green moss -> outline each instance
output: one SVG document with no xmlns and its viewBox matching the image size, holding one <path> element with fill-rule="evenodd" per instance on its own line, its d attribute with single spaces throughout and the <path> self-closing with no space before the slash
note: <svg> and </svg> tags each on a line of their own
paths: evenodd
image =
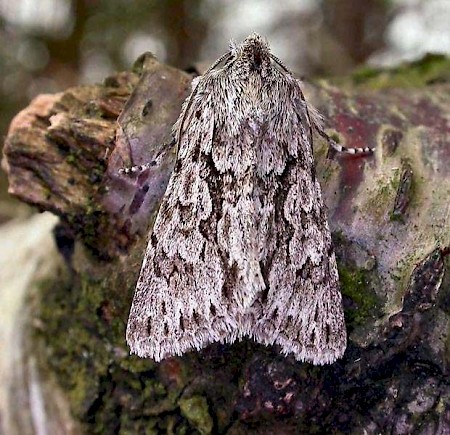
<svg viewBox="0 0 450 435">
<path fill-rule="evenodd" d="M 159 433 L 157 425 L 158 422 L 157 419 L 139 420 L 131 420 L 126 416 L 122 416 L 120 424 L 120 435 L 134 435 L 138 434 L 149 435 L 156 435 Z"/>
<path fill-rule="evenodd" d="M 50 363 L 59 375 L 60 380 L 68 394 L 75 414 L 79 416 L 85 414 L 95 400 L 101 378 L 106 376 L 110 359 L 110 354 L 106 350 L 97 326 L 99 319 L 96 311 L 101 304 L 101 296 L 96 291 L 97 287 L 92 285 L 92 281 L 82 279 L 79 292 L 73 292 L 73 289 L 60 289 L 55 285 L 45 292 L 45 297 L 41 306 L 41 319 L 46 325 L 46 340 L 54 353 Z"/>
<path fill-rule="evenodd" d="M 370 198 L 361 209 L 364 213 L 377 219 L 384 219 L 387 214 L 390 213 L 394 205 L 396 195 L 400 180 L 400 175 L 399 171 L 396 171 L 391 178 L 387 179 L 379 180 L 377 184 L 377 190 L 371 193 Z"/>
<path fill-rule="evenodd" d="M 389 69 L 380 69 L 368 67 L 361 68 L 350 77 L 354 85 L 363 85 L 367 88 L 380 89 L 394 87 L 420 87 L 437 82 L 446 82 L 450 81 L 450 59 L 444 55 L 432 54 L 428 54 L 421 59 L 413 62 L 401 64 L 400 66 Z"/>
<path fill-rule="evenodd" d="M 341 291 L 343 295 L 351 299 L 353 304 L 345 309 L 346 320 L 347 324 L 353 327 L 365 324 L 368 319 L 374 319 L 380 315 L 380 301 L 375 293 L 369 285 L 368 272 L 360 270 L 349 268 L 339 265 L 338 267 L 341 286 Z"/>
<path fill-rule="evenodd" d="M 391 221 L 405 222 L 405 215 L 413 202 L 415 202 L 417 189 L 417 177 L 415 176 L 409 159 L 402 159 L 402 170 L 400 175 L 393 186 L 396 191 L 395 203 L 397 203 L 397 198 L 400 193 L 401 202 L 404 204 L 400 209 L 396 210 L 397 205 L 393 205 L 389 216 Z"/>
<path fill-rule="evenodd" d="M 66 162 L 70 164 L 75 164 L 75 163 L 77 159 L 75 155 L 74 154 L 70 154 L 66 156 Z"/>
<path fill-rule="evenodd" d="M 192 396 L 194 397 L 180 399 L 179 402 L 180 408 L 182 413 L 187 419 L 191 424 L 194 427 L 202 434 L 208 434 L 212 433 L 213 427 L 213 422 L 211 417 L 208 411 L 208 406 L 207 402 L 205 398 L 201 396 Z"/>
<path fill-rule="evenodd" d="M 96 253 L 100 251 L 99 247 L 106 250 L 108 234 L 105 234 L 102 230 L 110 227 L 107 222 L 110 217 L 101 207 L 95 198 L 88 198 L 80 209 L 73 209 L 71 214 L 66 215 L 66 218 L 71 228 L 74 228 L 77 233 L 81 236 L 84 243 Z"/>
<path fill-rule="evenodd" d="M 46 327 L 36 331 L 37 336 L 44 339 L 49 353 L 48 362 L 69 400 L 73 414 L 88 427 L 87 433 L 115 433 L 120 421 L 124 419 L 129 422 L 124 426 L 131 433 L 153 433 L 142 431 L 138 428 L 148 420 L 150 429 L 150 421 L 161 414 L 162 418 L 157 420 L 167 427 L 170 423 L 165 421 L 165 413 L 176 412 L 178 408 L 177 402 L 185 381 L 183 373 L 176 378 L 176 384 L 168 387 L 163 383 L 158 375 L 157 366 L 153 361 L 130 356 L 125 340 L 126 319 L 131 301 L 132 290 L 127 283 L 122 271 L 117 266 L 111 265 L 108 269 L 103 266 L 103 274 L 98 278 L 93 278 L 98 271 L 78 276 L 75 286 L 61 281 L 46 281 L 41 284 L 42 301 L 40 308 L 41 323 Z M 139 421 L 134 421 L 133 416 L 136 412 L 140 417 Z M 171 374 L 171 379 L 175 378 L 176 372 Z M 123 297 L 127 293 L 131 297 Z"/>
<path fill-rule="evenodd" d="M 405 220 L 403 215 L 399 213 L 395 213 L 394 211 L 391 211 L 389 215 L 389 220 L 392 222 L 396 222 L 405 223 Z"/>
</svg>

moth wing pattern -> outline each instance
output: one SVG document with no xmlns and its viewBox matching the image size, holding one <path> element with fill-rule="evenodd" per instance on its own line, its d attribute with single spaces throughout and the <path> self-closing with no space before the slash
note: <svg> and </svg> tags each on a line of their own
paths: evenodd
<svg viewBox="0 0 450 435">
<path fill-rule="evenodd" d="M 256 235 L 252 221 L 255 217 L 251 187 L 245 169 L 245 159 L 251 165 L 251 157 L 241 145 L 246 132 L 238 132 L 232 141 L 227 126 L 218 127 L 225 114 L 215 109 L 216 102 L 208 97 L 220 86 L 228 86 L 213 76 L 196 81 L 195 99 L 186 102 L 174 130 L 180 135 L 177 161 L 158 212 L 141 269 L 127 327 L 127 340 L 132 352 L 144 357 L 150 357 L 158 361 L 168 356 L 179 355 L 191 349 L 200 349 L 212 341 L 231 342 L 243 335 L 244 310 L 251 306 L 264 285 L 259 265 L 254 256 Z M 242 191 L 233 188 L 235 182 L 244 187 Z M 189 119 L 184 129 L 179 126 L 184 119 Z M 230 178 L 230 171 L 236 176 Z"/>
<path fill-rule="evenodd" d="M 159 210 L 141 269 L 127 327 L 127 340 L 132 352 L 158 360 L 201 348 L 214 341 L 229 342 L 247 335 L 264 344 L 278 344 L 284 354 L 293 353 L 297 359 L 318 364 L 330 363 L 343 354 L 346 346 L 346 333 L 336 263 L 319 184 L 316 179 L 312 148 L 312 128 L 321 128 L 321 117 L 313 108 L 310 115 L 299 83 L 270 52 L 267 44 L 257 35 L 252 35 L 232 51 L 223 68 L 211 69 L 194 83 L 194 89 L 174 127 L 179 146 L 177 161 Z"/>
<path fill-rule="evenodd" d="M 298 155 L 286 169 L 283 175 L 283 188 L 276 194 L 280 205 L 276 210 L 275 219 L 275 249 L 267 255 L 264 266 L 267 283 L 267 292 L 263 295 L 259 318 L 254 319 L 255 326 L 251 334 L 256 341 L 266 344 L 278 344 L 284 354 L 293 354 L 297 359 L 315 364 L 331 363 L 344 354 L 347 339 L 337 267 L 320 186 L 316 178 L 312 153 L 312 138 L 310 132 L 304 130 L 308 123 L 290 119 L 285 122 L 293 122 L 293 128 L 298 128 L 302 133 L 299 137 Z M 308 118 L 307 109 L 300 106 L 299 111 L 306 111 L 296 119 Z"/>
<path fill-rule="evenodd" d="M 344 354 L 347 339 L 337 267 L 320 186 L 316 178 L 312 147 L 312 130 L 318 119 L 317 112 L 312 107 L 312 118 L 302 92 L 300 81 L 273 70 L 272 84 L 263 90 L 265 99 L 272 102 L 273 112 L 267 109 L 262 124 L 254 129 L 262 133 L 259 139 L 255 139 L 259 153 L 257 160 L 260 174 L 255 185 L 255 202 L 259 203 L 260 214 L 259 219 L 260 261 L 266 285 L 253 306 L 257 310 L 247 309 L 247 320 L 243 322 L 244 332 L 262 344 L 278 344 L 285 354 L 293 353 L 296 359 L 317 364 L 331 363 Z M 258 124 L 257 115 L 251 123 Z"/>
</svg>

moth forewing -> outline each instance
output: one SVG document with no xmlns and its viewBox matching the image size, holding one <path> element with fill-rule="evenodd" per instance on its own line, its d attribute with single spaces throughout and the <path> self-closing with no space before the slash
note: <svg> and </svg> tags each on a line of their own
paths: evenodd
<svg viewBox="0 0 450 435">
<path fill-rule="evenodd" d="M 247 335 L 264 344 L 278 344 L 284 354 L 292 353 L 297 359 L 319 364 L 330 363 L 343 354 L 346 346 L 346 333 L 336 264 L 319 184 L 316 179 L 312 150 L 311 130 L 321 118 L 315 111 L 310 115 L 299 82 L 270 51 L 267 43 L 254 33 L 221 58 L 196 83 L 174 128 L 179 148 L 177 161 L 159 210 L 150 238 L 128 321 L 127 340 L 132 352 L 158 360 L 203 347 L 212 342 L 231 342 Z"/>
</svg>

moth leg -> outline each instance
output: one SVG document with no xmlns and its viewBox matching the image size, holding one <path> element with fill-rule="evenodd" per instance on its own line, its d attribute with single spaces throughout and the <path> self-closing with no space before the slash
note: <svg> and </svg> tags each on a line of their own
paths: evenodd
<svg viewBox="0 0 450 435">
<path fill-rule="evenodd" d="M 156 161 L 154 160 L 152 161 L 142 165 L 137 165 L 129 167 L 124 167 L 119 169 L 118 172 L 121 176 L 123 174 L 127 175 L 130 175 L 143 172 L 151 167 L 155 166 L 156 165 Z"/>
<path fill-rule="evenodd" d="M 151 161 L 141 165 L 135 165 L 127 167 L 123 167 L 118 170 L 118 174 L 123 175 L 121 174 L 130 175 L 141 173 L 157 165 L 160 158 L 165 155 L 165 150 L 174 146 L 175 144 L 175 139 L 172 139 L 170 143 L 163 144 L 162 149 Z"/>
<path fill-rule="evenodd" d="M 316 130 L 328 143 L 329 147 L 340 153 L 355 154 L 365 154 L 374 152 L 375 148 L 368 147 L 360 148 L 346 147 L 339 144 L 334 140 L 323 130 L 321 126 L 315 125 L 314 126 Z"/>
<path fill-rule="evenodd" d="M 312 105 L 308 104 L 307 108 L 310 118 L 312 126 L 328 143 L 329 147 L 340 153 L 355 154 L 365 154 L 374 152 L 375 148 L 366 147 L 362 148 L 352 148 L 343 146 L 339 144 L 334 140 L 325 132 L 324 123 L 324 118 L 320 112 Z"/>
</svg>

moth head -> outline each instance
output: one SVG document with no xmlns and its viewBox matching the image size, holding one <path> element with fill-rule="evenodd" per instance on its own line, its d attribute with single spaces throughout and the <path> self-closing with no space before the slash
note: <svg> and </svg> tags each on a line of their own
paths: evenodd
<svg viewBox="0 0 450 435">
<path fill-rule="evenodd" d="M 244 40 L 240 45 L 231 47 L 231 53 L 236 61 L 248 67 L 249 71 L 252 71 L 261 73 L 270 66 L 271 58 L 270 48 L 266 40 L 256 33 L 253 33 Z"/>
</svg>

